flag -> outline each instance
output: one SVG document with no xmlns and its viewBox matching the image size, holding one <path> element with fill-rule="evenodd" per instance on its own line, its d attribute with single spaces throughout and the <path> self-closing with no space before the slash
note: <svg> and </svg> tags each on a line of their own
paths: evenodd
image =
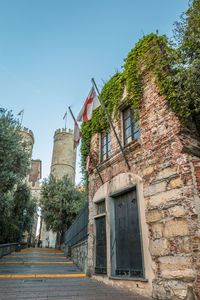
<svg viewBox="0 0 200 300">
<path fill-rule="evenodd" d="M 86 170 L 88 173 L 90 160 L 90 155 L 88 155 L 86 159 Z"/>
<path fill-rule="evenodd" d="M 75 149 L 78 145 L 80 141 L 81 136 L 81 132 L 79 128 L 78 124 L 72 112 L 70 107 L 69 106 L 69 110 L 71 114 L 74 121 L 74 147 Z"/>
<path fill-rule="evenodd" d="M 24 109 L 23 109 L 17 114 L 20 115 L 24 112 Z"/>
<path fill-rule="evenodd" d="M 78 124 L 76 120 L 74 120 L 74 147 L 77 147 L 80 141 L 81 136 L 81 132 L 79 128 Z"/>
<path fill-rule="evenodd" d="M 63 121 L 67 116 L 67 110 L 63 117 Z"/>
<path fill-rule="evenodd" d="M 92 118 L 92 114 L 93 110 L 95 110 L 99 105 L 100 107 L 100 103 L 95 91 L 94 86 L 93 86 L 89 93 L 87 98 L 84 104 L 84 105 L 79 113 L 78 118 L 77 116 L 77 121 L 87 121 L 91 119 Z"/>
</svg>

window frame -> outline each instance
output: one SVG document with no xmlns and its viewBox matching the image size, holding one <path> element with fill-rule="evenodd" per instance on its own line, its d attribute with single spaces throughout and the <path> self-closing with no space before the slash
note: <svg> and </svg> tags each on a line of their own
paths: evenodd
<svg viewBox="0 0 200 300">
<path fill-rule="evenodd" d="M 137 136 L 135 139 L 135 135 L 139 132 L 138 125 L 136 130 L 135 128 L 135 124 L 138 122 L 134 122 L 134 109 L 131 108 L 131 106 L 127 106 L 121 111 L 122 115 L 122 119 L 123 135 L 123 142 L 124 146 L 128 145 L 128 144 L 137 139 L 139 138 Z M 131 129 L 131 135 L 127 136 L 127 132 L 126 132 L 130 127 Z M 130 117 L 130 124 L 127 128 L 126 126 L 126 122 Z M 125 118 L 125 112 L 128 111 L 129 113 L 129 114 L 128 118 Z M 131 137 L 131 141 L 130 139 Z"/>
<path fill-rule="evenodd" d="M 101 142 L 100 155 L 101 153 L 100 158 L 100 162 L 102 162 L 109 158 L 111 155 L 111 151 L 110 147 L 107 146 L 110 145 L 111 145 L 110 133 L 110 129 L 108 132 L 102 132 L 101 135 Z M 104 151 L 104 146 L 106 146 L 106 150 L 104 154 Z M 106 138 L 106 143 L 104 143 L 104 138 Z M 105 159 L 104 157 L 105 155 Z"/>
</svg>

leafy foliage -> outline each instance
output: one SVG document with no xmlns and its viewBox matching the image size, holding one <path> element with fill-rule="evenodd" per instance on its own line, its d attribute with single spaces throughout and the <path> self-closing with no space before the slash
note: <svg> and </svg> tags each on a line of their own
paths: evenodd
<svg viewBox="0 0 200 300">
<path fill-rule="evenodd" d="M 13 117 L 12 113 L 0 107 L 0 243 L 13 242 L 17 242 L 19 238 L 21 227 L 23 211 L 26 208 L 28 212 L 26 217 L 24 230 L 30 228 L 30 224 L 35 208 L 35 201 L 31 198 L 29 189 L 23 181 L 28 173 L 30 161 L 29 158 L 29 154 L 26 150 L 26 144 L 22 142 L 22 138 L 16 129 L 17 122 Z"/>
<path fill-rule="evenodd" d="M 17 187 L 10 192 L 7 193 L 7 198 L 8 204 L 7 209 L 4 214 L 5 215 L 0 216 L 0 243 L 15 242 L 19 240 L 22 225 L 23 213 L 24 209 L 28 210 L 24 222 L 24 231 L 29 230 L 31 223 L 33 219 L 36 206 L 36 200 L 33 198 L 31 196 L 29 187 L 24 183 L 20 183 Z"/>
<path fill-rule="evenodd" d="M 42 186 L 41 194 L 42 196 L 41 200 L 42 216 L 46 224 L 48 230 L 52 229 L 52 231 L 61 233 L 61 237 L 66 230 L 72 223 L 81 209 L 83 208 L 85 201 L 85 196 L 76 189 L 67 175 L 61 179 L 57 179 L 51 175 L 49 180 L 45 180 Z"/>
<path fill-rule="evenodd" d="M 110 114 L 115 113 L 117 115 L 124 88 L 126 87 L 127 91 L 126 101 L 135 109 L 135 120 L 139 120 L 139 108 L 143 90 L 144 84 L 142 75 L 144 71 L 154 74 L 156 82 L 161 94 L 165 95 L 169 106 L 176 114 L 179 118 L 183 126 L 186 126 L 191 120 L 196 122 L 197 127 L 200 126 L 200 49 L 200 0 L 194 0 L 190 5 L 185 18 L 182 16 L 181 22 L 176 22 L 175 34 L 178 42 L 178 47 L 170 42 L 165 35 L 161 36 L 152 33 L 142 38 L 129 53 L 126 59 L 122 73 L 117 73 L 106 83 L 101 92 L 101 96 Z M 105 114 L 102 110 L 102 108 L 98 108 L 93 114 L 92 120 L 82 124 L 82 134 L 86 139 L 89 146 L 93 133 L 98 132 L 103 132 L 108 130 L 109 125 Z M 82 143 L 81 147 L 82 163 L 82 170 L 85 171 L 85 164 L 88 151 Z M 88 176 L 85 172 L 85 180 Z"/>
<path fill-rule="evenodd" d="M 25 150 L 26 144 L 22 142 L 22 139 L 15 127 L 17 123 L 10 112 L 0 107 L 0 193 L 3 194 L 7 192 L 13 188 L 17 184 L 21 182 L 24 177 L 28 174 L 29 168 L 29 154 Z"/>
<path fill-rule="evenodd" d="M 195 0 L 189 4 L 190 6 L 186 13 L 181 16 L 181 20 L 175 23 L 175 36 L 177 43 L 178 48 L 177 51 L 177 57 L 176 61 L 178 70 L 177 75 L 173 79 L 176 85 L 176 93 L 179 98 L 187 105 L 187 116 L 192 116 L 195 121 L 197 126 L 200 132 L 200 65 L 200 0 Z"/>
<path fill-rule="evenodd" d="M 114 112 L 116 118 L 117 117 L 118 107 L 120 103 L 122 96 L 124 88 L 124 77 L 122 73 L 116 73 L 104 86 L 101 92 L 101 96 L 103 100 L 110 115 Z M 109 123 L 104 111 L 102 107 L 98 107 L 93 113 L 92 120 L 82 123 L 81 130 L 83 136 L 89 148 L 90 148 L 91 138 L 93 133 L 100 132 L 104 132 L 108 131 Z M 89 176 L 85 172 L 86 159 L 88 155 L 88 151 L 84 143 L 81 143 L 82 165 L 82 172 L 85 176 L 86 181 L 87 183 L 87 176 Z"/>
</svg>

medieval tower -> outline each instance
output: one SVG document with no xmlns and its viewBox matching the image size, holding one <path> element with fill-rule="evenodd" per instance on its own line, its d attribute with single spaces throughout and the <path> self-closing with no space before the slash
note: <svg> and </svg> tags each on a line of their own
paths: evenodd
<svg viewBox="0 0 200 300">
<path fill-rule="evenodd" d="M 76 151 L 74 148 L 74 136 L 73 131 L 69 129 L 68 133 L 64 127 L 62 131 L 59 129 L 55 131 L 54 138 L 54 142 L 52 158 L 51 169 L 51 174 L 55 176 L 57 178 L 61 178 L 65 175 L 68 175 L 72 181 L 73 185 L 75 182 L 75 177 L 76 155 Z"/>
<path fill-rule="evenodd" d="M 51 170 L 51 174 L 58 179 L 62 178 L 64 175 L 68 175 L 74 185 L 75 181 L 75 177 L 76 157 L 76 150 L 74 147 L 74 133 L 70 128 L 68 132 L 64 127 L 61 131 L 61 129 L 56 130 L 54 136 L 53 152 L 52 157 Z M 47 231 L 44 221 L 42 224 L 41 237 L 42 243 L 42 247 L 56 247 L 56 240 L 57 234 L 51 231 Z"/>
<path fill-rule="evenodd" d="M 29 152 L 30 156 L 31 158 L 32 156 L 32 154 L 34 142 L 34 136 L 32 131 L 25 127 L 24 128 L 18 127 L 17 126 L 17 130 L 22 137 L 23 140 L 26 144 L 26 151 Z"/>
<path fill-rule="evenodd" d="M 18 125 L 17 130 L 21 136 L 23 141 L 26 143 L 26 150 L 29 154 L 30 158 L 30 172 L 25 180 L 31 191 L 31 196 L 35 198 L 36 198 L 38 204 L 39 204 L 40 194 L 40 190 L 41 190 L 40 186 L 39 179 L 41 179 L 41 160 L 34 160 L 32 159 L 32 155 L 34 143 L 34 136 L 32 131 L 25 127 L 21 127 L 19 126 Z M 38 218 L 37 214 L 35 214 L 34 217 L 34 222 L 33 222 L 31 230 L 29 234 L 29 238 L 27 235 L 28 242 L 32 245 L 34 245 L 35 241 Z"/>
</svg>

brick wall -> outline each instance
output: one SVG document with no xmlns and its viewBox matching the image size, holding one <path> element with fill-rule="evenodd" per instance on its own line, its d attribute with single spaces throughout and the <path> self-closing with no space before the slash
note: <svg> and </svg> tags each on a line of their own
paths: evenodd
<svg viewBox="0 0 200 300">
<path fill-rule="evenodd" d="M 200 226 L 199 222 L 200 208 L 200 200 L 199 202 L 200 194 L 200 160 L 195 160 L 191 163 L 193 164 L 193 176 L 196 188 L 196 198 L 197 214 L 194 214 L 192 218 L 197 220 L 198 228 L 197 234 L 194 235 L 192 241 L 193 244 L 194 260 L 196 266 L 196 270 L 197 274 L 195 282 L 195 293 L 200 299 Z"/>
<path fill-rule="evenodd" d="M 130 172 L 142 179 L 143 183 L 144 208 L 146 221 L 144 225 L 148 230 L 149 245 L 148 250 L 153 261 L 152 266 L 154 277 L 152 284 L 152 295 L 158 299 L 184 299 L 189 296 L 188 287 L 192 286 L 197 297 L 199 292 L 200 282 L 199 265 L 199 208 L 200 178 L 200 163 L 197 155 L 200 145 L 195 133 L 182 130 L 181 125 L 177 117 L 168 107 L 165 96 L 160 96 L 154 81 L 154 77 L 145 73 L 143 97 L 140 108 L 140 118 L 139 123 L 140 139 L 132 142 L 125 149 L 131 167 L 129 171 L 117 144 L 113 133 L 111 130 L 111 158 L 98 165 L 105 184 L 109 184 L 118 174 Z M 89 225 L 93 225 L 93 197 L 102 185 L 95 170 L 90 166 L 89 184 L 90 212 Z M 94 251 L 94 235 L 92 231 L 89 238 L 89 247 L 91 251 L 89 259 L 91 267 L 95 264 L 93 259 Z M 93 136 L 91 149 L 95 151 L 98 163 L 99 151 L 99 133 Z M 114 124 L 121 140 L 121 123 L 120 119 Z"/>
</svg>

